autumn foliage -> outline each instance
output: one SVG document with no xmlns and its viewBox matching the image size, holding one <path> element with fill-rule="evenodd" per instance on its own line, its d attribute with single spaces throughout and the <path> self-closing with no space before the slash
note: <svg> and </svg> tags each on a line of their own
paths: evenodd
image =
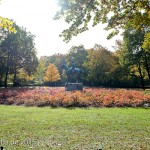
<svg viewBox="0 0 150 150">
<path fill-rule="evenodd" d="M 65 89 L 62 87 L 53 87 L 55 88 L 47 87 L 37 87 L 35 88 L 30 88 L 32 89 L 27 88 L 9 89 L 1 89 L 0 92 L 0 104 L 9 104 L 9 105 L 13 104 L 17 105 L 34 106 L 40 106 L 65 107 L 116 107 L 140 107 L 144 105 L 145 104 L 150 104 L 150 95 L 148 94 L 144 94 L 144 92 L 142 91 L 133 90 L 117 89 L 92 88 L 84 88 L 84 90 L 83 91 L 65 92 Z"/>
<path fill-rule="evenodd" d="M 16 33 L 16 30 L 13 26 L 14 22 L 13 24 L 13 21 L 9 20 L 8 18 L 4 18 L 0 16 L 0 31 L 1 29 L 6 30 L 13 33 Z"/>
<path fill-rule="evenodd" d="M 54 64 L 49 64 L 47 71 L 46 70 L 45 74 L 44 78 L 43 78 L 45 82 L 51 82 L 52 83 L 57 81 L 61 79 L 60 78 L 59 72 L 57 68 Z"/>
</svg>

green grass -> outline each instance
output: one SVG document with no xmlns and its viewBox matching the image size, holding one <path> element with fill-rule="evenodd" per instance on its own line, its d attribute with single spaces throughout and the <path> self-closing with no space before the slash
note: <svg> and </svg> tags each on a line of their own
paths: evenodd
<svg viewBox="0 0 150 150">
<path fill-rule="evenodd" d="M 145 94 L 149 94 L 150 96 L 150 89 L 146 89 L 144 92 Z"/>
<path fill-rule="evenodd" d="M 143 149 L 150 149 L 150 109 L 136 108 L 90 108 L 84 109 L 78 108 L 74 109 L 56 108 L 49 108 L 47 107 L 43 108 L 15 106 L 0 106 L 0 146 L 4 146 L 8 150 L 27 150 L 31 149 L 38 150 L 57 150 L 61 149 L 66 150 L 84 150 L 82 149 L 91 150 L 103 149 L 107 150 L 110 149 L 123 150 L 134 149 L 132 150 Z"/>
</svg>

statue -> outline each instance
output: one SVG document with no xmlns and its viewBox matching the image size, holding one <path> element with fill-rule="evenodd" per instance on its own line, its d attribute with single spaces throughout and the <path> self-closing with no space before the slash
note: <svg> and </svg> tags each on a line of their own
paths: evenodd
<svg viewBox="0 0 150 150">
<path fill-rule="evenodd" d="M 74 58 L 72 56 L 71 61 L 71 68 L 72 70 L 76 68 L 75 67 Z"/>
<path fill-rule="evenodd" d="M 66 82 L 66 87 L 65 85 L 67 91 L 80 90 L 84 89 L 83 88 L 83 86 L 81 82 L 81 73 L 82 73 L 81 69 L 75 67 L 74 58 L 72 58 L 71 61 L 71 67 L 67 67 L 64 63 L 62 66 L 65 70 L 67 76 L 68 82 L 67 84 Z M 73 77 L 75 76 L 75 81 L 73 81 Z"/>
<path fill-rule="evenodd" d="M 64 63 L 62 66 L 65 70 L 67 76 L 68 82 L 73 82 L 73 79 L 72 79 L 75 74 L 77 77 L 76 81 L 74 82 L 78 83 L 81 82 L 81 69 L 74 67 L 76 66 L 71 66 L 70 68 L 65 65 Z"/>
</svg>

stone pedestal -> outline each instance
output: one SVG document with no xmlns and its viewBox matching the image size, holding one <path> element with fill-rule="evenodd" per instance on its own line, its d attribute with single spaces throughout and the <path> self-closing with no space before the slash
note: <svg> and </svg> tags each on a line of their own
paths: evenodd
<svg viewBox="0 0 150 150">
<path fill-rule="evenodd" d="M 81 90 L 82 92 L 83 88 L 83 83 L 66 83 L 65 86 L 65 91 L 70 91 Z"/>
</svg>

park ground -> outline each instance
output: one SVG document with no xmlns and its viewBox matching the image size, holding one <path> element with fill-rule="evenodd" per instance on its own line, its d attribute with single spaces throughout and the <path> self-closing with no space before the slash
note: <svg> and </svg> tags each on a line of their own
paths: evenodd
<svg viewBox="0 0 150 150">
<path fill-rule="evenodd" d="M 65 150 L 81 150 L 85 149 L 89 150 L 93 149 L 94 150 L 100 149 L 105 150 L 112 149 L 129 150 L 127 149 L 140 150 L 146 150 L 150 149 L 150 90 L 142 91 L 143 90 L 122 89 L 91 88 L 85 88 L 82 92 L 78 91 L 74 92 L 65 92 L 64 87 L 35 87 L 27 88 L 16 88 L 0 89 L 0 138 L 0 146 L 3 146 L 7 150 L 27 150 L 31 149 L 38 150 L 56 150 L 60 149 Z"/>
<path fill-rule="evenodd" d="M 60 149 L 65 150 L 81 150 L 85 149 L 90 150 L 95 150 L 99 149 L 108 150 L 108 149 L 125 150 L 131 149 L 136 150 L 146 150 L 150 149 L 150 108 L 95 108 L 91 107 L 85 108 L 66 108 L 36 107 L 14 106 L 9 106 L 1 105 L 0 108 L 1 113 L 0 118 L 0 144 L 8 150 L 27 150 L 31 149 L 38 150 L 44 149 L 42 150 L 56 150 Z"/>
</svg>

